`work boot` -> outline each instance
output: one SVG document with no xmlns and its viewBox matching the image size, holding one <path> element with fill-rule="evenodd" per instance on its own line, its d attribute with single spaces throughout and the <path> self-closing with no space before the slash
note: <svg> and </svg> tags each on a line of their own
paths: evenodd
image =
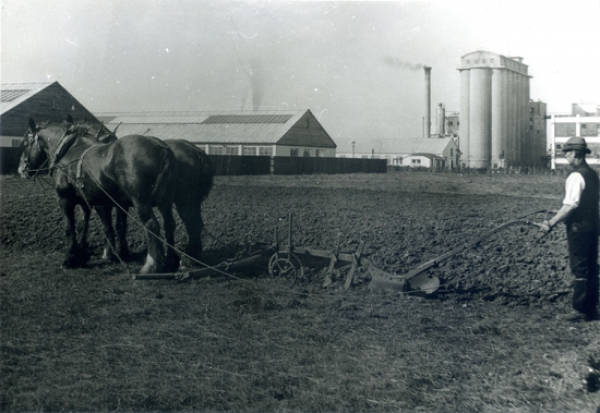
<svg viewBox="0 0 600 413">
<path fill-rule="evenodd" d="M 586 312 L 582 312 L 575 310 L 565 314 L 559 314 L 555 317 L 561 321 L 572 322 L 572 323 L 593 321 L 600 319 L 598 312 L 595 308 L 593 311 Z"/>
<path fill-rule="evenodd" d="M 596 306 L 594 308 L 586 313 L 587 321 L 593 321 L 600 320 L 600 315 Z"/>
</svg>

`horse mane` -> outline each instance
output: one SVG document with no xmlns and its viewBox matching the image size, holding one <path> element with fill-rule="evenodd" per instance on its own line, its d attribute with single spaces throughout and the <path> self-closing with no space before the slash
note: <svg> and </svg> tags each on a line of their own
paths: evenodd
<svg viewBox="0 0 600 413">
<path fill-rule="evenodd" d="M 59 143 L 55 152 L 50 162 L 50 168 L 52 169 L 62 158 L 70 148 L 71 148 L 79 136 L 75 134 L 68 134 L 63 137 Z"/>
<path fill-rule="evenodd" d="M 89 129 L 83 127 L 77 126 L 73 126 L 65 132 L 65 134 L 59 143 L 55 152 L 50 162 L 50 168 L 53 168 L 57 164 L 73 145 L 80 137 L 84 137 L 87 133 Z"/>
</svg>

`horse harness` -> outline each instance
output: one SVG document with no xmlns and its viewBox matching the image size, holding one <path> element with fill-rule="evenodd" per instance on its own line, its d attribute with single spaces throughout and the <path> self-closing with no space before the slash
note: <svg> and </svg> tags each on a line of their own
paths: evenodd
<svg viewBox="0 0 600 413">
<path fill-rule="evenodd" d="M 82 180 L 83 167 L 83 163 L 85 155 L 93 148 L 100 145 L 101 144 L 94 144 L 86 149 L 82 154 L 78 161 L 76 169 L 75 181 L 75 185 L 76 185 L 81 188 L 85 187 L 84 186 L 83 179 Z"/>
<path fill-rule="evenodd" d="M 95 147 L 101 145 L 99 142 L 85 149 L 81 156 L 77 162 L 74 184 L 82 189 L 84 185 L 82 177 L 83 173 L 83 162 L 85 157 L 90 150 Z M 50 170 L 54 169 L 56 164 L 60 159 L 60 153 L 67 144 L 72 143 L 66 138 L 69 136 L 74 136 L 66 134 L 61 138 L 50 163 L 49 168 Z M 27 137 L 31 137 L 34 145 L 41 146 L 48 156 L 50 159 L 50 155 L 48 149 L 48 144 L 45 143 L 42 145 L 39 144 L 40 139 L 39 136 L 36 131 L 35 135 L 29 133 Z"/>
</svg>

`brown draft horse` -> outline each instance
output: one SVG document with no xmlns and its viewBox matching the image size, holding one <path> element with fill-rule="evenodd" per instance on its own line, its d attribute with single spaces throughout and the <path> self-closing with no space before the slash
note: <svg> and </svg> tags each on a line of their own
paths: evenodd
<svg viewBox="0 0 600 413">
<path fill-rule="evenodd" d="M 174 182 L 175 195 L 174 200 L 178 213 L 185 226 L 188 237 L 188 243 L 185 249 L 185 255 L 182 261 L 185 266 L 193 266 L 193 261 L 200 259 L 202 251 L 202 240 L 201 236 L 204 225 L 201 213 L 201 205 L 208 195 L 213 185 L 213 170 L 210 159 L 206 153 L 189 141 L 178 139 L 170 139 L 164 141 L 173 152 L 177 163 L 178 178 Z"/>
<path fill-rule="evenodd" d="M 170 270 L 179 261 L 172 250 L 168 247 L 165 259 L 162 242 L 156 237 L 160 235 L 160 225 L 153 212 L 153 207 L 157 207 L 163 217 L 165 238 L 168 245 L 174 245 L 175 220 L 171 211 L 176 188 L 171 183 L 177 175 L 177 166 L 173 153 L 165 143 L 156 138 L 138 135 L 130 135 L 106 144 L 100 144 L 97 136 L 90 134 L 87 128 L 66 123 L 47 123 L 38 125 L 30 118 L 28 134 L 23 139 L 23 153 L 19 169 L 22 177 L 31 177 L 42 169 L 52 169 L 60 207 L 66 217 L 68 249 L 63 265 L 68 268 L 82 266 L 90 257 L 86 237 L 91 208 L 96 210 L 103 224 L 109 248 L 114 251 L 114 234 L 111 213 L 116 204 L 125 210 L 134 206 L 141 223 L 145 226 L 148 251 L 145 263 L 141 269 L 142 273 Z M 75 224 L 75 208 L 78 204 L 84 212 L 84 225 L 78 242 Z M 119 237 L 120 254 L 127 252 L 124 232 Z"/>
<path fill-rule="evenodd" d="M 203 248 L 201 235 L 204 227 L 201 211 L 202 202 L 206 199 L 212 189 L 214 176 L 212 165 L 210 159 L 206 153 L 191 142 L 181 139 L 169 139 L 164 141 L 173 152 L 177 163 L 177 178 L 173 180 L 174 193 L 174 202 L 178 213 L 186 229 L 188 240 L 182 261 L 183 266 L 193 266 L 194 262 L 200 260 Z M 116 133 L 117 128 L 113 131 L 108 130 L 104 125 L 99 125 L 83 120 L 78 125 L 87 127 L 103 142 L 111 142 L 118 139 Z M 121 217 L 117 214 L 117 229 L 120 239 L 120 245 L 128 245 L 122 234 L 126 233 L 126 215 Z"/>
</svg>

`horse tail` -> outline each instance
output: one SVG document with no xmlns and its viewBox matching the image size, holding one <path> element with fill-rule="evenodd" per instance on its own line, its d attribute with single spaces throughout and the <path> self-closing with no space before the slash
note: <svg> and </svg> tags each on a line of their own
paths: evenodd
<svg viewBox="0 0 600 413">
<path fill-rule="evenodd" d="M 177 177 L 174 169 L 176 165 L 173 153 L 165 144 L 164 147 L 160 147 L 160 166 L 155 185 L 151 193 L 152 199 L 157 200 L 163 199 L 169 195 L 172 200 L 173 194 L 173 189 L 172 180 Z"/>
<path fill-rule="evenodd" d="M 214 174 L 213 166 L 209 156 L 201 149 L 199 147 L 197 151 L 199 159 L 202 166 L 201 181 L 201 185 L 202 189 L 201 194 L 201 199 L 205 200 L 209 194 L 213 186 Z"/>
</svg>

